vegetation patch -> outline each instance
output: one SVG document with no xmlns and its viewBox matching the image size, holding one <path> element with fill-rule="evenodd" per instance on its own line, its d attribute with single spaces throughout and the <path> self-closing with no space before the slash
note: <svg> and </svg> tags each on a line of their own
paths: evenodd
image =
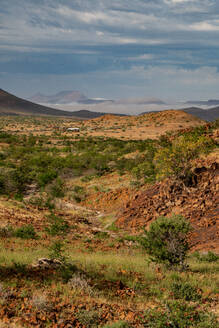
<svg viewBox="0 0 219 328">
<path fill-rule="evenodd" d="M 150 256 L 152 261 L 159 263 L 163 263 L 172 268 L 178 266 L 182 269 L 185 268 L 184 262 L 186 258 L 187 253 L 189 249 L 188 236 L 190 229 L 190 223 L 181 216 L 175 215 L 170 218 L 162 217 L 159 218 L 150 225 L 149 231 L 145 231 L 145 235 L 140 237 L 139 241 L 143 247 Z"/>
</svg>

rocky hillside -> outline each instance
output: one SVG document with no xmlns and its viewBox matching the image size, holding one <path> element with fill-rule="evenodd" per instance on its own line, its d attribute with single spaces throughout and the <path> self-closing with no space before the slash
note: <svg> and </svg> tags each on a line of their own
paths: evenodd
<svg viewBox="0 0 219 328">
<path fill-rule="evenodd" d="M 106 115 L 96 118 L 89 120 L 85 123 L 84 128 L 88 130 L 90 135 L 95 136 L 103 136 L 120 138 L 127 139 L 143 140 L 148 138 L 153 139 L 157 139 L 159 136 L 164 134 L 168 131 L 175 131 L 185 129 L 191 127 L 196 127 L 205 124 L 206 122 L 192 115 L 180 110 L 164 110 L 166 111 L 149 113 L 139 116 L 124 116 Z"/>
<path fill-rule="evenodd" d="M 163 182 L 159 182 L 149 187 L 144 191 L 136 194 L 132 200 L 128 202 L 118 215 L 117 225 L 122 228 L 138 231 L 143 226 L 147 228 L 151 222 L 160 216 L 167 216 L 173 213 L 180 214 L 189 219 L 194 229 L 191 235 L 192 244 L 194 249 L 202 250 L 211 249 L 219 250 L 219 220 L 219 210 L 218 206 L 219 202 L 219 161 L 217 157 L 206 160 L 201 160 L 197 161 L 192 182 L 188 187 L 181 182 L 171 179 L 167 179 Z"/>
</svg>

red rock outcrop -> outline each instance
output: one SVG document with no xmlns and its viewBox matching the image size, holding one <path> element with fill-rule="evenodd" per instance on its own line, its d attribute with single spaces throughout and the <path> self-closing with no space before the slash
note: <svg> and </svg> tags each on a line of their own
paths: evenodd
<svg viewBox="0 0 219 328">
<path fill-rule="evenodd" d="M 199 160 L 194 171 L 194 178 L 190 186 L 186 186 L 181 182 L 169 179 L 155 184 L 144 191 L 136 194 L 133 200 L 129 201 L 118 215 L 116 224 L 120 227 L 137 231 L 143 226 L 147 228 L 151 222 L 160 216 L 169 216 L 173 213 L 182 215 L 186 218 L 190 220 L 193 228 L 191 235 L 191 241 L 194 249 L 203 250 L 213 249 L 219 252 L 219 163 L 213 159 L 207 161 Z"/>
</svg>

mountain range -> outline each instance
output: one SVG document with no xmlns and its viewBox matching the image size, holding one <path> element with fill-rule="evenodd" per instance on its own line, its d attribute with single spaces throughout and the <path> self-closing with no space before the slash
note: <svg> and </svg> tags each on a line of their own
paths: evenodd
<svg viewBox="0 0 219 328">
<path fill-rule="evenodd" d="M 112 103 L 120 105 L 120 104 L 129 105 L 137 105 L 152 104 L 163 105 L 166 103 L 165 102 L 157 98 L 129 98 L 116 100 L 100 98 L 89 98 L 87 97 L 82 93 L 78 91 L 70 90 L 72 91 L 62 91 L 52 95 L 47 95 L 40 93 L 38 93 L 27 99 L 29 100 L 36 103 L 45 104 L 62 104 L 64 105 L 73 103 L 86 104 L 91 104 L 108 103 Z"/>
<path fill-rule="evenodd" d="M 15 96 L 1 89 L 0 90 L 0 115 L 34 115 L 65 116 L 83 119 L 97 118 L 106 114 L 106 112 L 92 111 L 84 109 L 80 110 L 73 111 L 69 111 L 58 109 L 53 108 L 48 105 L 44 105 L 35 103 Z M 93 100 L 86 97 L 78 91 L 62 91 L 55 95 L 50 96 L 50 103 L 54 102 L 54 106 L 56 101 L 62 101 L 65 105 L 70 101 L 82 101 L 86 104 Z M 185 112 L 196 116 L 206 121 L 212 121 L 219 118 L 219 106 L 218 106 L 206 109 L 203 109 L 198 107 L 194 107 L 182 108 Z M 49 99 L 44 97 L 48 97 L 38 93 L 38 99 L 35 94 L 35 100 L 40 99 L 46 101 Z M 148 104 L 147 100 L 148 101 L 153 101 L 158 103 L 160 100 L 151 98 L 152 99 L 145 100 L 147 99 L 141 100 Z M 127 100 L 127 104 L 132 104 L 135 100 Z M 98 99 L 96 101 L 106 101 L 108 100 Z M 207 102 L 214 102 L 217 100 L 210 100 Z M 122 116 L 125 114 L 117 114 L 113 114 Z M 147 112 L 143 112 L 142 114 L 149 113 Z M 114 104 L 116 109 L 116 101 Z M 34 100 L 34 97 L 30 98 Z"/>
<path fill-rule="evenodd" d="M 85 95 L 78 91 L 71 90 L 69 91 L 65 90 L 52 95 L 47 95 L 40 93 L 38 93 L 29 98 L 28 99 L 28 100 L 36 103 L 45 104 L 69 104 L 73 103 L 86 104 L 96 104 L 108 101 L 112 101 L 113 100 L 109 100 L 100 98 L 89 98 L 85 96 Z"/>
<path fill-rule="evenodd" d="M 211 100 L 203 101 L 196 100 L 194 101 L 188 101 L 184 104 L 187 104 L 199 106 L 215 106 L 219 105 L 219 100 L 217 99 L 209 99 Z"/>
<path fill-rule="evenodd" d="M 30 101 L 22 99 L 1 89 L 0 90 L 0 115 L 36 115 L 59 116 L 65 116 L 72 117 L 76 119 L 85 119 L 96 118 L 107 114 L 103 112 L 93 112 L 88 110 L 68 111 L 61 110 L 52 108 L 48 106 L 43 105 L 34 103 Z M 63 97 L 66 96 L 62 92 Z M 118 115 L 124 115 L 120 114 L 115 114 Z"/>
<path fill-rule="evenodd" d="M 219 118 L 219 106 L 211 108 L 207 109 L 203 109 L 198 107 L 192 107 L 181 109 L 187 113 L 191 114 L 200 118 L 206 121 L 214 121 L 214 120 Z"/>
<path fill-rule="evenodd" d="M 0 115 L 21 115 L 19 114 L 28 115 L 46 115 L 65 116 L 73 116 L 73 113 L 56 109 L 34 103 L 15 96 L 1 89 L 0 90 Z"/>
</svg>

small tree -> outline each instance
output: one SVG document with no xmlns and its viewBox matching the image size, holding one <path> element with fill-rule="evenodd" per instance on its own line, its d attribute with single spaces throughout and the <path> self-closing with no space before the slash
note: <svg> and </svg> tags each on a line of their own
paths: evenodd
<svg viewBox="0 0 219 328">
<path fill-rule="evenodd" d="M 169 218 L 164 217 L 160 217 L 150 225 L 149 231 L 145 231 L 145 235 L 139 238 L 140 243 L 150 256 L 152 261 L 159 263 L 163 263 L 169 267 L 179 266 L 183 269 L 186 256 L 189 249 L 188 236 L 189 231 L 191 230 L 189 222 L 180 215 L 174 215 Z"/>
<path fill-rule="evenodd" d="M 192 160 L 202 153 L 207 153 L 215 146 L 211 139 L 206 137 L 202 136 L 196 139 L 186 136 L 180 136 L 173 141 L 169 147 L 163 147 L 158 150 L 155 155 L 154 160 L 155 170 L 157 174 L 156 177 L 160 179 L 167 177 L 173 176 L 178 179 L 179 178 L 186 182 L 191 175 L 192 165 Z"/>
</svg>

